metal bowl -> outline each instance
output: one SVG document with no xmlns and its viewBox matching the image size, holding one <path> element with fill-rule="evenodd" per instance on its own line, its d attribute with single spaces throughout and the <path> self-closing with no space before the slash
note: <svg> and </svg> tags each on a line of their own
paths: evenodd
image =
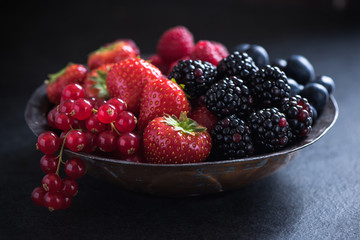
<svg viewBox="0 0 360 240">
<path fill-rule="evenodd" d="M 190 196 L 208 194 L 221 192 L 229 190 L 234 190 L 265 177 L 273 173 L 282 167 L 295 157 L 299 150 L 313 143 L 323 136 L 334 124 L 338 116 L 338 106 L 332 95 L 329 102 L 313 127 L 312 131 L 307 138 L 288 147 L 276 152 L 258 155 L 250 157 L 233 160 L 221 160 L 208 162 L 185 164 L 154 164 L 129 162 L 121 160 L 109 158 L 103 156 L 72 152 L 68 150 L 64 150 L 69 157 L 78 157 L 84 160 L 87 165 L 87 173 L 98 178 L 113 182 L 128 190 L 165 196 Z M 41 85 L 36 90 L 28 101 L 25 113 L 25 118 L 29 127 L 37 137 L 41 133 L 50 129 L 47 123 L 46 114 L 52 106 L 47 97 L 45 85 Z"/>
</svg>

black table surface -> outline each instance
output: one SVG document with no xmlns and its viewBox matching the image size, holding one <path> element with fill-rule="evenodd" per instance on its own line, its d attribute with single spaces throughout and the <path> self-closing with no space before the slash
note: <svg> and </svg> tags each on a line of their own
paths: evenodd
<svg viewBox="0 0 360 240">
<path fill-rule="evenodd" d="M 272 1 L 272 5 L 264 1 L 229 1 L 225 0 L 177 4 L 161 0 L 156 6 L 150 1 L 142 3 L 100 3 L 90 2 L 53 5 L 47 2 L 14 7 L 2 17 L 7 43 L 2 46 L 1 133 L 0 158 L 0 239 L 262 239 L 360 239 L 360 234 L 360 106 L 360 25 L 357 15 L 359 7 L 353 2 L 343 10 L 334 8 L 325 1 L 315 4 L 310 1 L 289 3 L 285 1 Z M 24 119 L 25 105 L 32 93 L 46 78 L 48 73 L 56 72 L 69 62 L 86 63 L 87 54 L 101 45 L 119 38 L 131 38 L 135 40 L 143 53 L 155 52 L 157 40 L 163 31 L 175 25 L 186 25 L 193 33 L 196 40 L 207 39 L 223 42 L 230 48 L 238 43 L 246 42 L 260 44 L 267 49 L 272 59 L 280 57 L 285 58 L 292 54 L 305 55 L 313 63 L 317 75 L 323 74 L 333 77 L 336 82 L 335 97 L 341 110 L 338 120 L 332 129 L 316 143 L 302 150 L 294 160 L 273 175 L 238 190 L 215 195 L 187 198 L 166 198 L 129 192 L 117 186 L 86 176 L 79 180 L 79 192 L 69 210 L 50 212 L 31 203 L 30 194 L 34 187 L 39 185 L 43 175 L 39 166 L 41 153 L 35 150 L 36 138 L 27 126 Z"/>
</svg>

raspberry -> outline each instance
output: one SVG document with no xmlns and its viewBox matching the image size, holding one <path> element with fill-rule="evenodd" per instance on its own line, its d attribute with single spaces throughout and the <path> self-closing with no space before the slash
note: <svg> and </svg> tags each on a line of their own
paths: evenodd
<svg viewBox="0 0 360 240">
<path fill-rule="evenodd" d="M 166 62 L 171 63 L 176 60 L 184 57 L 190 55 L 191 52 L 194 46 L 194 41 L 193 36 L 189 30 L 183 26 L 177 26 L 166 31 L 161 37 L 158 42 L 157 48 L 157 52 L 160 57 Z"/>
<path fill-rule="evenodd" d="M 155 54 L 155 55 L 150 56 L 148 60 L 149 60 L 151 64 L 155 65 L 156 67 L 160 69 L 161 72 L 165 75 L 167 75 L 169 71 L 169 67 L 170 67 L 168 63 L 164 62 L 164 61 L 159 55 Z"/>
<path fill-rule="evenodd" d="M 216 66 L 222 59 L 228 55 L 227 51 L 225 52 L 226 48 L 223 46 L 221 46 L 221 44 L 208 41 L 199 41 L 195 46 L 190 56 L 191 59 L 198 60 L 206 61 L 211 63 Z"/>
</svg>

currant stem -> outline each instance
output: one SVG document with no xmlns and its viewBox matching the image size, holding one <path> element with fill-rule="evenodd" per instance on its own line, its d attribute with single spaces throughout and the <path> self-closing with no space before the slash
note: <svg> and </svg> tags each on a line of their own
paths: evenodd
<svg viewBox="0 0 360 240">
<path fill-rule="evenodd" d="M 59 171 L 60 165 L 61 163 L 65 164 L 65 162 L 63 162 L 62 157 L 65 144 L 66 138 L 68 135 L 73 129 L 72 129 L 66 133 L 64 137 L 63 142 L 61 146 L 60 153 L 59 152 L 58 159 L 59 159 L 56 171 L 56 174 L 59 175 Z"/>
<path fill-rule="evenodd" d="M 120 137 L 121 134 L 116 128 L 113 121 L 112 123 L 111 121 L 110 125 L 112 130 L 115 131 Z"/>
</svg>

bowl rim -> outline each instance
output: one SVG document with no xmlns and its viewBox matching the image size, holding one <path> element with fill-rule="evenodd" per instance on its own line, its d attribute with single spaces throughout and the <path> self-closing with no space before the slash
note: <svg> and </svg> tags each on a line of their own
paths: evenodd
<svg viewBox="0 0 360 240">
<path fill-rule="evenodd" d="M 64 152 L 80 158 L 85 158 L 90 159 L 96 161 L 105 162 L 118 165 L 129 165 L 147 167 L 195 167 L 199 166 L 203 167 L 215 165 L 221 165 L 234 163 L 251 162 L 259 160 L 263 160 L 269 158 L 294 152 L 304 148 L 312 144 L 317 141 L 328 132 L 335 123 L 338 117 L 339 113 L 339 108 L 337 103 L 333 95 L 330 95 L 329 101 L 327 107 L 331 103 L 334 110 L 332 118 L 330 123 L 326 125 L 323 131 L 312 140 L 301 145 L 296 145 L 290 146 L 275 152 L 269 153 L 264 153 L 254 156 L 244 158 L 229 160 L 206 161 L 197 163 L 169 164 L 144 163 L 142 162 L 132 162 L 113 158 L 109 158 L 90 154 L 82 152 L 73 152 L 67 149 L 64 149 Z M 25 112 L 25 119 L 28 126 L 35 135 L 38 136 L 38 134 L 33 127 L 33 123 L 28 116 L 32 115 L 31 114 L 32 104 L 35 100 L 39 100 L 46 97 L 46 86 L 47 85 L 43 84 L 36 88 L 36 89 L 31 96 L 26 105 Z"/>
</svg>

